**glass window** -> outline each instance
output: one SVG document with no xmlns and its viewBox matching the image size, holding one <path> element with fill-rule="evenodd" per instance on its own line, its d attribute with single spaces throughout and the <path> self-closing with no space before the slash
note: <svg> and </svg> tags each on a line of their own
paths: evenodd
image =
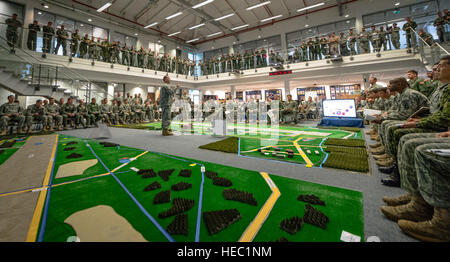
<svg viewBox="0 0 450 262">
<path fill-rule="evenodd" d="M 78 22 L 75 23 L 75 28 L 79 30 L 79 34 L 82 39 L 87 33 L 90 39 L 92 37 L 93 27 L 92 25 L 82 23 Z"/>
<path fill-rule="evenodd" d="M 411 12 L 412 16 L 421 15 L 426 15 L 433 14 L 437 12 L 437 3 L 434 1 L 429 1 L 431 2 L 427 2 L 418 4 L 411 6 Z"/>
<path fill-rule="evenodd" d="M 385 12 L 385 17 L 387 21 L 395 20 L 396 19 L 405 18 L 409 16 L 410 16 L 410 12 L 409 7 L 404 7 L 394 10 L 390 10 Z"/>
<path fill-rule="evenodd" d="M 95 38 L 99 38 L 104 39 L 108 38 L 108 31 L 109 30 L 98 27 L 94 26 L 93 29 L 93 35 Z"/>
<path fill-rule="evenodd" d="M 70 32 L 74 32 L 75 24 L 75 22 L 74 21 L 67 18 L 66 17 L 56 16 L 56 19 L 54 24 L 55 28 L 55 32 L 57 28 L 61 28 L 62 25 L 64 25 L 66 31 Z"/>
</svg>

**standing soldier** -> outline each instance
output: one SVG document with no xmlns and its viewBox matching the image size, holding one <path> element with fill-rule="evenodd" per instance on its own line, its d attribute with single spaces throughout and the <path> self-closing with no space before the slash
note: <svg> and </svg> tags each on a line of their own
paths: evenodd
<svg viewBox="0 0 450 262">
<path fill-rule="evenodd" d="M 138 67 L 141 68 L 144 66 L 144 61 L 145 51 L 142 46 L 141 47 L 137 53 L 137 55 Z"/>
<path fill-rule="evenodd" d="M 372 46 L 374 52 L 380 52 L 380 38 L 381 38 L 380 34 L 378 30 L 377 31 L 374 25 L 372 27 L 371 25 L 370 39 Z"/>
<path fill-rule="evenodd" d="M 43 39 L 43 50 L 45 56 L 45 53 L 50 53 L 51 49 L 53 35 L 55 34 L 54 28 L 52 26 L 52 22 L 48 22 L 47 26 L 44 26 L 43 29 L 43 34 L 44 32 Z"/>
<path fill-rule="evenodd" d="M 14 49 L 17 43 L 18 38 L 18 34 L 17 29 L 20 27 L 22 27 L 22 23 L 21 22 L 17 20 L 17 14 L 13 14 L 11 18 L 6 19 L 5 24 L 7 24 L 6 34 L 7 44 L 12 48 L 10 52 L 14 52 Z"/>
<path fill-rule="evenodd" d="M 65 32 L 65 28 L 64 25 L 61 25 L 61 28 L 56 31 L 57 39 L 57 43 L 56 47 L 54 51 L 54 54 L 57 54 L 60 46 L 62 45 L 63 52 L 63 56 L 65 56 L 67 55 L 66 50 L 67 46 L 67 42 L 66 41 L 68 37 L 68 34 L 66 30 Z"/>
<path fill-rule="evenodd" d="M 246 51 L 245 49 L 244 56 L 244 69 L 250 69 L 250 56 L 247 49 Z M 230 71 L 230 67 L 227 66 L 228 70 L 229 71 Z M 228 58 L 229 60 L 229 57 Z"/>
<path fill-rule="evenodd" d="M 136 52 L 134 46 L 131 46 L 129 54 L 130 56 L 130 66 L 134 66 L 135 64 L 135 56 Z"/>
<path fill-rule="evenodd" d="M 95 54 L 97 58 L 98 61 L 103 61 L 104 58 L 102 57 L 103 55 L 103 49 L 102 42 L 100 38 L 97 38 L 97 41 L 95 47 L 96 49 Z"/>
<path fill-rule="evenodd" d="M 380 39 L 379 48 L 380 52 L 383 47 L 383 51 L 386 51 L 387 49 L 386 38 L 387 40 L 387 31 L 384 31 L 384 27 L 382 26 L 381 25 L 379 33 L 380 35 Z"/>
<path fill-rule="evenodd" d="M 89 59 L 95 59 L 97 58 L 97 54 L 96 49 L 97 49 L 96 45 L 95 38 L 93 35 L 92 38 L 88 41 L 89 51 Z M 81 50 L 81 47 L 80 48 Z"/>
<path fill-rule="evenodd" d="M 122 63 L 121 62 L 120 56 L 121 50 L 120 41 L 116 41 L 118 42 L 115 42 L 113 47 L 114 49 L 113 48 L 114 54 L 114 62 L 118 64 Z"/>
<path fill-rule="evenodd" d="M 347 56 L 349 55 L 349 51 L 347 47 L 347 38 L 345 36 L 344 32 L 341 32 L 340 35 L 339 45 L 340 47 L 340 55 L 343 56 Z"/>
<path fill-rule="evenodd" d="M 300 47 L 302 51 L 302 62 L 308 61 L 308 50 L 307 52 L 308 47 L 305 41 L 302 41 L 302 43 Z"/>
<path fill-rule="evenodd" d="M 328 56 L 328 41 L 325 36 L 324 34 L 321 38 L 320 42 L 321 46 L 320 45 L 321 52 L 324 58 L 327 58 Z"/>
<path fill-rule="evenodd" d="M 165 136 L 169 136 L 173 135 L 173 133 L 169 131 L 170 124 L 171 120 L 171 106 L 173 102 L 174 93 L 175 93 L 173 88 L 169 86 L 170 84 L 170 77 L 166 75 L 163 79 L 163 80 L 165 84 L 161 89 L 160 98 L 160 106 L 162 110 L 162 135 Z"/>
<path fill-rule="evenodd" d="M 237 52 L 236 58 L 237 62 L 237 69 L 240 70 L 241 70 L 242 66 L 242 56 L 239 52 L 238 50 Z M 264 64 L 264 59 L 262 59 L 262 66 L 264 66 L 265 62 Z M 261 57 L 263 57 L 262 52 L 261 50 Z"/>
<path fill-rule="evenodd" d="M 48 121 L 49 131 L 53 131 L 53 123 L 55 120 L 54 128 L 56 129 L 63 130 L 62 123 L 63 125 L 63 118 L 60 114 L 60 109 L 59 105 L 55 103 L 55 99 L 51 98 L 49 103 L 46 107 L 46 111 L 48 119 Z"/>
<path fill-rule="evenodd" d="M 215 74 L 219 74 L 220 73 L 219 68 L 219 59 L 216 55 L 214 58 L 214 72 Z"/>
<path fill-rule="evenodd" d="M 91 127 L 93 123 L 96 126 L 94 127 L 98 127 L 98 123 L 97 122 L 99 119 L 99 107 L 97 103 L 96 105 L 96 98 L 92 98 L 91 101 L 88 106 L 89 122 L 91 125 Z"/>
<path fill-rule="evenodd" d="M 155 57 L 154 50 L 153 52 L 150 48 L 148 55 L 148 68 L 152 70 L 155 70 L 155 62 L 154 55 Z"/>
<path fill-rule="evenodd" d="M 102 56 L 103 62 L 110 62 L 110 55 L 109 50 L 110 44 L 108 40 L 108 38 L 107 38 L 101 42 Z"/>
<path fill-rule="evenodd" d="M 80 37 L 78 33 L 80 31 L 77 29 L 75 29 L 75 32 L 71 35 L 70 52 L 72 53 L 70 53 L 72 57 L 75 57 L 77 52 L 80 39 Z"/>
<path fill-rule="evenodd" d="M 35 104 L 28 106 L 26 114 L 26 123 L 28 128 L 27 133 L 32 133 L 32 125 L 34 120 L 36 120 L 42 123 L 43 127 L 42 131 L 48 131 L 47 128 L 48 124 L 47 123 L 46 110 L 43 106 L 42 104 L 42 100 L 38 99 Z"/>
<path fill-rule="evenodd" d="M 370 52 L 370 48 L 369 44 L 370 34 L 367 32 L 365 27 L 362 27 L 362 30 L 358 37 L 360 45 L 360 48 L 363 50 L 360 50 L 360 53 L 368 53 Z"/>
<path fill-rule="evenodd" d="M 350 49 L 350 55 L 356 55 L 356 51 L 355 47 L 356 41 L 357 36 L 354 34 L 353 29 L 351 29 L 349 30 L 348 39 L 348 45 Z"/>
<path fill-rule="evenodd" d="M 316 60 L 315 53 L 314 42 L 312 38 L 309 38 L 308 45 L 309 56 L 309 60 L 312 61 Z"/>
<path fill-rule="evenodd" d="M 262 59 L 261 54 L 258 49 L 255 49 L 255 53 L 254 54 L 256 57 L 256 67 L 258 68 L 262 66 Z"/>
<path fill-rule="evenodd" d="M 295 47 L 295 50 L 293 56 L 293 63 L 301 62 L 300 61 L 300 52 L 297 47 L 296 49 Z M 269 59 L 272 61 L 272 58 Z"/>
<path fill-rule="evenodd" d="M 262 66 L 265 67 L 267 67 L 267 52 L 264 48 L 264 46 L 261 51 L 262 62 Z"/>
<path fill-rule="evenodd" d="M 270 50 L 269 59 L 270 57 L 270 63 L 272 64 L 276 64 L 276 56 L 274 52 L 272 51 L 274 50 Z"/>
<path fill-rule="evenodd" d="M 34 20 L 33 24 L 29 24 L 29 31 L 28 35 L 27 46 L 29 50 L 36 51 L 37 37 L 37 32 L 40 32 L 40 26 L 38 25 L 38 21 Z"/>
<path fill-rule="evenodd" d="M 67 124 L 69 120 L 71 120 L 73 124 L 73 125 L 76 129 L 77 111 L 77 109 L 75 105 L 73 104 L 73 100 L 72 98 L 68 98 L 67 103 L 62 106 L 62 113 L 64 125 L 64 130 L 66 130 L 68 129 Z"/>
<path fill-rule="evenodd" d="M 79 48 L 79 58 L 84 58 L 86 55 L 88 51 L 88 46 L 90 43 L 89 37 L 88 34 L 85 34 L 85 35 L 81 40 Z"/>
<path fill-rule="evenodd" d="M 165 55 L 163 54 L 160 59 L 159 66 L 159 71 L 165 71 L 165 67 L 166 63 Z"/>
<path fill-rule="evenodd" d="M 199 76 L 203 75 L 203 73 L 204 71 L 203 72 L 204 67 L 203 69 L 203 64 L 201 60 L 198 62 L 198 72 L 197 76 Z"/>
<path fill-rule="evenodd" d="M 174 73 L 176 72 L 176 68 L 177 62 L 176 56 L 174 56 L 171 61 L 171 70 L 170 72 Z"/>
<path fill-rule="evenodd" d="M 410 17 L 408 17 L 406 18 L 407 22 L 403 25 L 403 29 L 406 33 L 406 40 L 408 48 L 409 49 L 412 47 L 415 48 L 416 42 L 415 33 L 414 35 L 413 29 L 414 31 L 417 27 L 417 26 L 416 22 L 412 21 Z M 412 52 L 409 50 L 408 50 L 408 52 Z"/>
<path fill-rule="evenodd" d="M 232 70 L 236 70 L 237 68 L 237 59 L 235 55 L 234 54 L 233 52 L 230 57 L 230 59 L 232 62 Z"/>
<path fill-rule="evenodd" d="M 121 48 L 122 58 L 122 64 L 125 65 L 129 66 L 129 50 L 126 43 L 123 44 L 125 45 Z"/>
<path fill-rule="evenodd" d="M 445 35 L 444 37 L 445 31 L 445 27 L 446 21 L 444 17 L 442 16 L 442 12 L 438 12 L 438 18 L 434 21 L 433 25 L 436 27 L 437 34 L 441 43 L 445 42 Z M 448 21 L 447 22 L 448 24 Z"/>
<path fill-rule="evenodd" d="M 395 23 L 394 22 L 393 26 L 390 31 L 391 33 L 391 40 L 393 45 L 395 49 L 400 49 L 400 28 L 396 26 L 398 25 Z"/>
<path fill-rule="evenodd" d="M 0 134 L 2 136 L 6 135 L 6 133 L 8 126 L 8 122 L 11 121 L 18 122 L 18 133 L 20 134 L 24 134 L 23 129 L 26 118 L 23 113 L 23 109 L 20 105 L 15 103 L 14 101 L 15 99 L 14 95 L 10 95 L 9 97 L 8 95 L 8 102 L 2 105 L 0 108 L 1 125 L 2 131 Z"/>
<path fill-rule="evenodd" d="M 250 52 L 249 56 L 250 62 L 250 67 L 251 69 L 255 68 L 255 53 L 253 49 L 251 49 Z"/>
<path fill-rule="evenodd" d="M 83 100 L 80 100 L 78 106 L 77 105 L 77 110 L 76 121 L 79 128 L 81 124 L 85 129 L 89 124 L 90 126 L 89 119 L 90 121 L 89 116 L 88 109 L 86 105 Z"/>
<path fill-rule="evenodd" d="M 314 42 L 314 51 L 313 49 L 316 59 L 317 60 L 319 60 L 323 59 L 321 57 L 321 48 L 320 41 L 318 36 L 316 36 Z"/>
<path fill-rule="evenodd" d="M 225 71 L 226 63 L 226 55 L 222 55 L 220 59 L 221 69 L 220 67 L 221 71 L 219 72 L 224 73 L 225 73 L 226 69 Z"/>
</svg>

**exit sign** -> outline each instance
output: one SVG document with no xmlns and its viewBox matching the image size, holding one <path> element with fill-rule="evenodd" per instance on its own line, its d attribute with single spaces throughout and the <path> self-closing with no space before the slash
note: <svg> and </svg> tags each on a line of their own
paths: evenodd
<svg viewBox="0 0 450 262">
<path fill-rule="evenodd" d="M 292 74 L 292 70 L 285 70 L 283 71 L 271 72 L 270 71 L 269 76 L 273 76 L 282 75 Z"/>
</svg>

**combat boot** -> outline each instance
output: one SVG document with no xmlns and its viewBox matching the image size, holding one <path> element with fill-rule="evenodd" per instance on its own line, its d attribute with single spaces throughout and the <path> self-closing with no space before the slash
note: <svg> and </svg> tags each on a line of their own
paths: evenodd
<svg viewBox="0 0 450 262">
<path fill-rule="evenodd" d="M 68 127 L 66 126 L 64 126 L 64 130 L 68 130 Z"/>
<path fill-rule="evenodd" d="M 376 164 L 380 166 L 389 167 L 394 165 L 394 160 L 391 158 L 387 158 L 385 159 L 378 160 L 377 159 Z"/>
<path fill-rule="evenodd" d="M 373 144 L 369 145 L 372 149 L 377 148 L 383 145 L 380 143 L 375 143 L 377 144 Z"/>
<path fill-rule="evenodd" d="M 30 126 L 27 131 L 27 133 L 31 134 L 32 132 L 32 128 Z"/>
<path fill-rule="evenodd" d="M 380 146 L 380 147 L 373 149 L 370 150 L 370 152 L 374 155 L 381 155 L 387 153 L 385 152 L 385 148 L 384 146 Z"/>
<path fill-rule="evenodd" d="M 171 136 L 174 134 L 172 132 L 167 129 L 163 129 L 162 134 L 162 136 Z"/>
<path fill-rule="evenodd" d="M 43 132 L 47 132 L 48 131 L 47 126 L 43 126 L 42 130 Z"/>
<path fill-rule="evenodd" d="M 51 126 L 50 125 L 48 130 L 52 132 L 53 131 L 54 131 L 53 127 Z"/>
<path fill-rule="evenodd" d="M 389 206 L 397 206 L 404 205 L 408 204 L 411 200 L 411 196 L 408 192 L 407 194 L 397 197 L 383 197 L 382 200 Z"/>
<path fill-rule="evenodd" d="M 18 131 L 19 134 L 25 134 L 25 133 L 22 128 L 19 128 Z"/>
<path fill-rule="evenodd" d="M 5 131 L 4 129 L 2 132 L 1 130 L 0 136 L 5 136 L 7 133 L 6 129 Z"/>
<path fill-rule="evenodd" d="M 427 221 L 432 219 L 433 213 L 433 208 L 429 204 L 425 202 L 423 198 L 419 195 L 420 196 L 412 196 L 411 200 L 408 204 L 397 206 L 382 206 L 381 209 L 382 213 L 388 218 L 396 222 L 400 220 L 407 220 L 417 222 Z"/>
<path fill-rule="evenodd" d="M 376 134 L 370 136 L 371 141 L 372 140 L 376 140 L 378 136 L 379 135 L 374 135 Z"/>
<path fill-rule="evenodd" d="M 386 154 L 380 155 L 373 155 L 373 157 L 375 160 L 379 160 L 388 158 L 390 157 L 389 155 L 385 153 Z"/>
<path fill-rule="evenodd" d="M 434 213 L 432 219 L 427 221 L 421 222 L 418 223 L 406 220 L 399 220 L 398 224 L 401 230 L 405 233 L 415 238 L 423 241 L 432 242 L 450 242 L 450 210 L 445 208 L 434 208 Z"/>
<path fill-rule="evenodd" d="M 63 130 L 63 126 L 59 126 L 59 131 L 62 131 Z"/>
</svg>

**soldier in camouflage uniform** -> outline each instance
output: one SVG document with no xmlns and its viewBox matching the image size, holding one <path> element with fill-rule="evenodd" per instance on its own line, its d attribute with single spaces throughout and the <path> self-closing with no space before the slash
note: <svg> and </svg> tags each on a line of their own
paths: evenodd
<svg viewBox="0 0 450 262">
<path fill-rule="evenodd" d="M 127 108 L 124 104 L 128 102 L 125 99 L 122 103 L 122 101 L 118 101 L 118 109 L 119 123 L 124 124 L 126 124 L 128 119 L 128 113 Z"/>
<path fill-rule="evenodd" d="M 360 45 L 361 51 L 360 49 L 360 53 L 364 54 L 366 53 L 370 53 L 370 48 L 369 44 L 370 34 L 371 33 L 367 32 L 365 27 L 362 27 L 362 30 L 358 37 Z"/>
<path fill-rule="evenodd" d="M 58 51 L 60 46 L 62 46 L 63 52 L 63 56 L 66 56 L 67 54 L 66 49 L 67 45 L 66 41 L 69 36 L 67 31 L 65 31 L 64 25 L 61 25 L 61 28 L 56 31 L 57 39 L 57 43 L 56 47 L 54 51 L 54 54 L 57 54 Z"/>
<path fill-rule="evenodd" d="M 408 49 L 412 48 L 411 47 L 415 48 L 416 44 L 416 39 L 415 34 L 413 31 L 413 30 L 415 31 L 417 27 L 417 26 L 416 22 L 412 21 L 410 17 L 408 17 L 406 18 L 407 22 L 403 25 L 403 29 L 406 33 L 406 38 Z"/>
<path fill-rule="evenodd" d="M 267 67 L 267 52 L 264 48 L 264 46 L 261 51 L 262 62 L 262 66 L 265 67 Z M 238 53 L 238 57 L 240 57 L 239 52 Z M 240 61 L 240 59 L 238 60 Z M 238 63 L 240 64 L 240 62 Z"/>
<path fill-rule="evenodd" d="M 450 149 L 450 131 L 440 133 L 409 134 L 402 137 L 399 144 L 399 171 L 401 179 L 401 187 L 408 192 L 407 194 L 394 198 L 383 197 L 383 201 L 388 205 L 381 208 L 382 213 L 386 215 L 389 219 L 396 221 L 402 231 L 420 240 L 436 242 L 446 242 L 450 241 L 450 198 L 448 192 L 450 188 L 449 179 L 447 174 L 450 169 L 450 157 L 437 154 L 434 150 L 439 149 Z"/>
<path fill-rule="evenodd" d="M 148 94 L 147 98 L 144 102 L 145 105 L 143 109 L 146 115 L 146 117 L 150 122 L 154 122 L 155 118 L 155 114 L 153 104 L 153 100 L 152 102 L 151 96 L 152 95 Z"/>
<path fill-rule="evenodd" d="M 75 105 L 73 103 L 73 99 L 71 98 L 69 98 L 66 104 L 63 105 L 61 109 L 62 113 L 64 126 L 64 130 L 66 130 L 68 129 L 67 124 L 70 119 L 75 127 L 76 128 L 77 113 L 77 109 Z"/>
<path fill-rule="evenodd" d="M 349 32 L 347 39 L 348 43 L 348 47 L 350 48 L 350 55 L 356 55 L 356 49 L 355 45 L 356 45 L 357 36 L 354 34 L 353 29 L 350 29 Z"/>
<path fill-rule="evenodd" d="M 302 43 L 300 47 L 302 51 L 301 61 L 304 62 L 308 61 L 308 50 L 307 52 L 308 47 L 305 41 L 302 41 Z"/>
<path fill-rule="evenodd" d="M 255 49 L 255 53 L 254 54 L 256 57 L 256 67 L 258 68 L 263 66 L 262 62 L 262 58 L 261 53 L 258 49 Z"/>
<path fill-rule="evenodd" d="M 17 44 L 18 36 L 18 28 L 20 28 L 22 27 L 22 23 L 21 22 L 17 20 L 17 14 L 13 14 L 12 17 L 5 20 L 5 24 L 7 25 L 6 34 L 7 44 L 12 48 L 12 52 Z"/>
<path fill-rule="evenodd" d="M 77 52 L 80 40 L 80 35 L 77 33 L 79 32 L 78 29 L 75 29 L 75 32 L 71 34 L 70 51 L 70 55 L 73 57 L 75 57 Z"/>
<path fill-rule="evenodd" d="M 164 136 L 168 136 L 173 135 L 173 133 L 169 131 L 170 124 L 171 120 L 171 106 L 173 102 L 174 93 L 175 93 L 173 88 L 169 86 L 170 84 L 170 77 L 166 75 L 163 79 L 163 80 L 165 84 L 161 89 L 160 98 L 160 107 L 162 110 L 162 130 L 163 128 L 162 135 Z"/>
<path fill-rule="evenodd" d="M 98 127 L 98 123 L 97 123 L 100 119 L 100 115 L 99 106 L 96 102 L 96 98 L 92 98 L 91 101 L 92 102 L 88 104 L 87 109 L 88 107 L 89 120 L 90 126 L 95 125 L 95 127 Z"/>
<path fill-rule="evenodd" d="M 88 34 L 85 34 L 85 35 L 81 40 L 79 47 L 79 56 L 80 58 L 84 58 L 88 51 L 88 46 L 90 41 L 89 38 Z"/>
<path fill-rule="evenodd" d="M 38 25 L 38 21 L 34 21 L 33 24 L 29 24 L 29 30 L 27 42 L 27 46 L 29 50 L 36 51 L 37 39 L 37 32 L 40 32 L 40 26 Z"/>
<path fill-rule="evenodd" d="M 130 62 L 130 66 L 135 66 L 135 58 L 136 52 L 134 46 L 131 46 L 130 50 L 129 51 Z"/>
<path fill-rule="evenodd" d="M 396 26 L 398 25 L 395 23 L 394 22 L 393 26 L 390 31 L 391 33 L 391 40 L 393 45 L 395 49 L 400 49 L 400 28 Z"/>
<path fill-rule="evenodd" d="M 88 109 L 86 105 L 83 100 L 80 100 L 78 105 L 77 108 L 76 121 L 79 128 L 81 124 L 82 125 L 84 129 L 85 128 L 90 125 L 89 120 L 89 114 Z"/>
<path fill-rule="evenodd" d="M 144 112 L 142 110 L 142 106 L 140 105 L 138 100 L 135 100 L 135 102 L 131 107 L 131 109 L 134 113 L 134 117 L 133 122 L 138 123 L 142 123 L 144 119 Z"/>
<path fill-rule="evenodd" d="M 370 39 L 370 43 L 371 41 L 372 47 L 374 52 L 380 52 L 380 34 L 378 30 L 377 31 L 375 26 L 371 26 Z"/>
<path fill-rule="evenodd" d="M 113 41 L 110 47 L 110 52 L 112 59 L 111 63 L 116 63 L 120 64 L 120 42 L 117 42 Z"/>
<path fill-rule="evenodd" d="M 439 40 L 441 43 L 445 42 L 445 26 L 446 22 L 445 17 L 442 16 L 442 12 L 438 12 L 438 18 L 434 21 L 433 25 L 436 27 L 436 31 L 439 38 Z"/>
<path fill-rule="evenodd" d="M 28 129 L 27 133 L 32 133 L 32 127 L 33 121 L 37 121 L 43 125 L 43 127 L 42 131 L 47 131 L 47 126 L 48 126 L 46 114 L 46 110 L 42 104 L 42 100 L 38 99 L 35 104 L 28 106 L 28 107 L 26 111 L 26 125 Z"/>
<path fill-rule="evenodd" d="M 309 38 L 309 41 L 307 42 L 308 48 L 309 57 L 309 61 L 313 61 L 316 60 L 315 53 L 314 42 L 312 38 Z"/>
<path fill-rule="evenodd" d="M 420 38 L 422 38 L 425 43 L 427 43 L 431 48 L 434 44 L 434 40 L 432 35 L 426 32 L 422 29 L 421 28 L 418 32 L 418 36 L 419 34 Z"/>
<path fill-rule="evenodd" d="M 154 50 L 153 52 L 150 48 L 148 55 L 148 60 L 147 65 L 148 69 L 153 70 L 155 70 L 155 60 L 154 56 L 155 56 Z"/>
<path fill-rule="evenodd" d="M 340 35 L 339 45 L 340 51 L 340 55 L 343 56 L 348 56 L 349 52 L 348 48 L 347 47 L 347 38 L 345 36 L 344 32 L 341 32 Z"/>
<path fill-rule="evenodd" d="M 297 63 L 301 61 L 300 58 L 300 50 L 299 52 L 298 48 L 295 48 L 293 56 L 292 63 Z"/>
<path fill-rule="evenodd" d="M 325 60 L 328 56 L 328 41 L 325 37 L 324 35 L 323 35 L 320 40 L 320 49 L 322 54 Z"/>
<path fill-rule="evenodd" d="M 253 49 L 251 49 L 249 54 L 250 66 L 251 69 L 255 68 L 255 53 Z"/>
<path fill-rule="evenodd" d="M 288 94 L 290 95 L 287 95 L 287 100 L 283 105 L 283 109 L 280 109 L 284 125 L 285 124 L 290 124 L 291 122 L 295 122 L 297 118 L 297 103 L 293 100 L 292 99 L 292 95 Z"/>
<path fill-rule="evenodd" d="M 107 38 L 101 42 L 101 46 L 103 62 L 110 62 L 111 57 L 110 54 L 109 49 L 110 51 L 110 44 Z"/>
<path fill-rule="evenodd" d="M 52 40 L 53 36 L 55 33 L 54 29 L 52 26 L 52 22 L 48 22 L 47 26 L 44 26 L 43 29 L 43 48 L 42 48 L 44 53 L 50 53 L 51 48 L 52 44 Z"/>
<path fill-rule="evenodd" d="M 381 50 L 385 51 L 387 50 L 386 39 L 387 35 L 387 31 L 384 31 L 384 27 L 382 26 L 380 26 L 379 34 L 380 36 L 379 46 L 378 47 L 381 52 Z"/>
<path fill-rule="evenodd" d="M 130 61 L 129 58 L 129 50 L 127 44 L 128 43 L 124 43 L 124 46 L 120 48 L 120 51 L 122 55 L 122 64 L 125 65 L 129 66 L 130 65 L 129 62 Z"/>
<path fill-rule="evenodd" d="M 8 126 L 9 121 L 19 122 L 18 123 L 18 131 L 19 133 L 23 133 L 23 126 L 25 122 L 26 119 L 24 115 L 24 111 L 22 107 L 14 102 L 14 95 L 10 95 L 9 97 L 8 95 L 8 102 L 4 104 L 0 107 L 1 128 L 2 132 L 1 131 L 0 135 L 6 135 L 6 133 Z"/>
<path fill-rule="evenodd" d="M 314 51 L 313 49 L 316 58 L 317 60 L 321 60 L 322 59 L 321 54 L 321 45 L 320 40 L 318 36 L 316 36 L 314 40 Z"/>
<path fill-rule="evenodd" d="M 55 129 L 59 129 L 61 131 L 63 128 L 63 118 L 60 114 L 60 109 L 59 105 L 55 103 L 55 99 L 51 98 L 49 103 L 46 107 L 46 111 L 48 119 L 48 123 L 49 131 L 53 131 L 53 122 L 55 119 L 54 127 Z"/>
<path fill-rule="evenodd" d="M 97 51 L 97 43 L 95 42 L 95 38 L 93 35 L 92 38 L 88 41 L 88 45 L 89 59 L 97 59 L 98 54 Z"/>
<path fill-rule="evenodd" d="M 243 57 L 244 57 L 244 68 L 245 70 L 250 69 L 250 53 L 249 55 L 248 50 L 245 50 Z M 232 68 L 230 67 L 227 69 L 230 70 L 229 68 Z"/>
<path fill-rule="evenodd" d="M 105 98 L 103 100 L 102 98 L 101 104 L 99 107 L 99 117 L 105 122 L 109 125 L 112 125 L 111 120 L 112 112 L 111 107 L 112 106 L 108 104 L 108 100 L 109 99 Z"/>
</svg>

